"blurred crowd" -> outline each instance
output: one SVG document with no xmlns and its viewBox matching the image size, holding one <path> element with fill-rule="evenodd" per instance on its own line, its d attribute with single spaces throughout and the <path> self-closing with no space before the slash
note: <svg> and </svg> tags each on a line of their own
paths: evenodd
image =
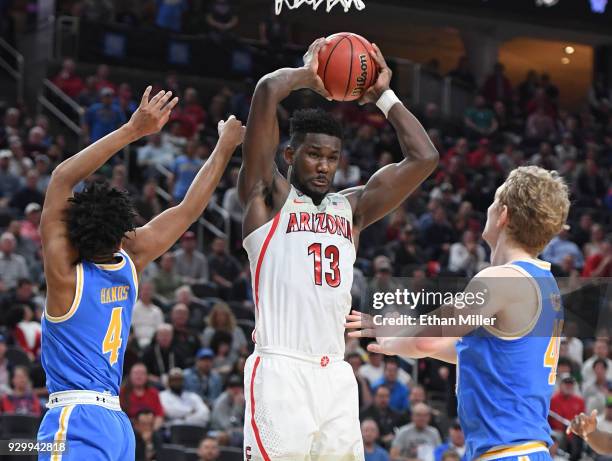
<svg viewBox="0 0 612 461">
<path fill-rule="evenodd" d="M 520 165 L 533 164 L 559 171 L 570 186 L 572 205 L 567 228 L 552 241 L 539 257 L 550 262 L 557 277 L 612 277 L 612 168 L 612 126 L 610 90 L 597 77 L 582 111 L 570 113 L 559 106 L 559 90 L 548 76 L 531 72 L 521 84 L 513 88 L 499 63 L 480 88 L 462 120 L 446 120 L 435 102 L 413 109 L 440 153 L 440 167 L 397 211 L 363 231 L 354 272 L 353 307 L 366 308 L 369 291 L 392 288 L 397 282 L 391 277 L 470 277 L 487 265 L 489 250 L 481 238 L 487 210 L 498 187 L 510 171 Z M 242 209 L 237 197 L 236 183 L 240 158 L 236 154 L 212 200 L 230 219 L 225 236 L 213 235 L 196 225 L 184 234 L 176 246 L 143 272 L 125 360 L 121 405 L 133 422 L 139 460 L 153 460 L 167 442 L 180 440 L 186 426 L 196 435 L 199 458 L 208 461 L 222 458 L 218 446 L 241 447 L 244 412 L 243 370 L 246 358 L 252 349 L 253 304 L 249 265 L 241 245 Z M 40 360 L 40 319 L 44 305 L 45 288 L 38 223 L 51 172 L 68 154 L 64 137 L 55 134 L 47 118 L 11 106 L 0 117 L 0 413 L 41 415 L 47 396 Z M 464 460 L 465 442 L 459 423 L 455 420 L 454 367 L 429 359 L 408 362 L 365 352 L 365 343 L 349 340 L 346 357 L 358 380 L 363 434 L 367 461 L 402 460 Z M 164 131 L 135 144 L 96 174 L 131 193 L 142 225 L 172 204 L 179 203 L 216 142 L 216 123 L 233 113 L 246 122 L 253 87 L 234 92 L 221 84 L 215 94 L 201 95 L 196 88 L 185 86 L 175 73 L 155 86 L 171 90 L 182 98 Z M 344 150 L 334 183 L 335 190 L 364 184 L 376 170 L 404 157 L 393 130 L 377 108 L 324 102 L 310 92 L 301 92 L 288 99 L 279 110 L 282 147 L 288 139 L 288 122 L 293 109 L 323 105 L 342 121 L 345 129 Z M 556 390 L 550 407 L 557 416 L 570 419 L 580 411 L 598 410 L 603 429 L 612 429 L 612 365 L 607 338 L 578 338 L 569 327 L 561 347 Z M 66 59 L 52 82 L 84 108 L 82 143 L 94 142 L 123 124 L 137 107 L 140 89 L 114 79 L 111 68 L 101 64 L 93 75 L 81 75 L 74 61 Z M 80 8 L 80 14 L 103 14 L 130 23 L 135 2 L 72 2 L 59 2 L 61 8 Z M 586 450 L 578 438 L 563 436 L 563 424 L 553 417 L 550 421 L 555 437 L 553 458 L 579 460 Z M 178 31 L 190 25 L 175 21 L 186 2 L 157 0 L 149 18 Z M 477 88 L 464 58 L 451 76 Z M 214 9 L 229 5 L 228 0 L 213 0 L 209 6 Z M 215 216 L 207 211 L 206 218 L 215 223 Z M 287 169 L 279 155 L 279 169 Z"/>
</svg>

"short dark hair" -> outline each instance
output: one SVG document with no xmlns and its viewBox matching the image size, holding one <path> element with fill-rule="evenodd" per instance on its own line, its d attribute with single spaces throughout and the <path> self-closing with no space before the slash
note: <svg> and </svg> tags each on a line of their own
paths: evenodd
<svg viewBox="0 0 612 461">
<path fill-rule="evenodd" d="M 76 193 L 69 199 L 70 205 L 66 214 L 69 239 L 78 252 L 80 260 L 91 260 L 98 256 L 107 254 L 117 250 L 126 233 L 135 229 L 136 212 L 127 192 L 111 187 L 107 181 L 97 181 L 88 185 L 82 192 Z"/>
<path fill-rule="evenodd" d="M 138 420 L 140 416 L 145 415 L 154 414 L 154 412 L 148 407 L 143 407 L 145 408 L 141 408 L 137 413 L 136 412 L 135 419 Z"/>
<path fill-rule="evenodd" d="M 342 125 L 329 113 L 321 109 L 302 109 L 294 112 L 290 122 L 290 146 L 295 149 L 303 143 L 306 134 L 311 133 L 316 133 L 325 134 L 336 137 L 342 140 L 343 136 L 343 132 Z"/>
<path fill-rule="evenodd" d="M 608 369 L 608 364 L 606 360 L 602 358 L 597 358 L 593 363 L 592 367 L 595 369 L 595 367 L 599 364 L 603 365 L 606 370 Z"/>
</svg>

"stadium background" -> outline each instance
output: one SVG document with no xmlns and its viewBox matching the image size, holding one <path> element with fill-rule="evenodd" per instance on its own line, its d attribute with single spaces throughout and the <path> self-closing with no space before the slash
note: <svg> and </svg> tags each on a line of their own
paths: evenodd
<svg viewBox="0 0 612 461">
<path fill-rule="evenodd" d="M 364 11 L 313 12 L 308 5 L 274 16 L 272 0 L 70 0 L 0 0 L 0 361 L 0 439 L 34 437 L 47 395 L 40 363 L 40 318 L 46 293 L 37 227 L 48 177 L 59 162 L 118 126 L 131 115 L 146 84 L 174 91 L 182 100 L 162 134 L 130 146 L 98 173 L 131 192 L 143 223 L 180 198 L 216 142 L 216 123 L 232 113 L 246 123 L 253 85 L 262 74 L 281 66 L 297 66 L 306 47 L 314 38 L 341 31 L 358 32 L 380 46 L 394 70 L 393 87 L 424 125 L 442 156 L 438 169 L 395 213 L 363 232 L 355 268 L 354 307 L 361 307 L 369 291 L 391 285 L 390 276 L 470 276 L 486 264 L 488 249 L 479 237 L 495 190 L 510 170 L 526 163 L 560 171 L 572 189 L 571 228 L 553 241 L 540 257 L 553 263 L 554 274 L 567 278 L 612 276 L 611 208 L 612 130 L 610 80 L 612 73 L 611 9 L 605 1 L 459 0 L 426 1 L 412 0 L 367 0 Z M 252 346 L 253 308 L 248 265 L 240 243 L 241 211 L 234 188 L 241 155 L 237 152 L 207 211 L 178 244 L 143 273 L 126 360 L 122 405 L 133 420 L 138 443 L 138 459 L 239 460 L 243 417 L 242 369 Z M 378 444 L 377 461 L 394 444 L 410 460 L 454 460 L 453 445 L 461 445 L 462 433 L 455 425 L 454 369 L 435 360 L 401 361 L 397 363 L 365 352 L 365 343 L 348 342 L 346 352 L 358 378 L 363 419 L 375 420 L 363 425 L 368 451 Z M 323 106 L 341 119 L 345 127 L 344 156 L 334 186 L 339 189 L 365 182 L 376 169 L 402 156 L 389 124 L 375 107 L 330 103 L 307 91 L 289 97 L 278 111 L 284 142 L 287 138 L 288 119 L 295 108 Z M 566 419 L 583 409 L 598 408 L 604 429 L 612 429 L 612 370 L 606 333 L 579 334 L 571 324 L 561 348 L 558 390 L 550 406 Z M 562 425 L 551 418 L 552 428 L 557 431 L 556 460 L 595 457 L 577 438 L 562 436 Z M 178 397 L 167 390 L 170 368 L 182 367 L 185 393 Z"/>
</svg>

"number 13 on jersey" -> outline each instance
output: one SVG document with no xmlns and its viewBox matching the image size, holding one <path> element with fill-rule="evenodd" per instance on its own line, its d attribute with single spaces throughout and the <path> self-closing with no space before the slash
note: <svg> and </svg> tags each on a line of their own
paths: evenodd
<svg viewBox="0 0 612 461">
<path fill-rule="evenodd" d="M 103 341 L 102 350 L 103 354 L 110 353 L 109 360 L 112 367 L 117 361 L 119 356 L 119 352 L 122 342 L 121 334 L 122 328 L 122 320 L 121 316 L 123 307 L 115 307 L 112 311 L 110 321 Z"/>
<path fill-rule="evenodd" d="M 314 279 L 316 285 L 322 285 L 323 278 L 322 257 L 322 253 L 324 253 L 325 259 L 329 261 L 329 268 L 331 272 L 326 270 L 324 274 L 325 278 L 325 281 L 330 287 L 335 288 L 339 286 L 341 282 L 341 278 L 339 266 L 339 250 L 337 246 L 333 245 L 326 246 L 323 252 L 321 243 L 313 243 L 308 248 L 308 254 L 314 256 Z"/>
</svg>

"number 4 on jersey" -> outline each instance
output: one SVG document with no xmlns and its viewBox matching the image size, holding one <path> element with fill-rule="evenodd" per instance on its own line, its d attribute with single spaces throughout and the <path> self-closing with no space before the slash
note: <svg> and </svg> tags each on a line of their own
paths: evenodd
<svg viewBox="0 0 612 461">
<path fill-rule="evenodd" d="M 554 321 L 553 332 L 544 356 L 544 368 L 551 368 L 551 370 L 548 379 L 548 385 L 554 385 L 556 381 L 557 368 L 560 345 L 563 324 L 563 320 L 558 319 Z"/>
<path fill-rule="evenodd" d="M 110 353 L 109 361 L 112 367 L 117 362 L 122 341 L 121 335 L 122 325 L 121 319 L 122 307 L 115 307 L 112 311 L 110 322 L 107 329 L 103 342 L 102 352 L 105 354 Z"/>
</svg>

